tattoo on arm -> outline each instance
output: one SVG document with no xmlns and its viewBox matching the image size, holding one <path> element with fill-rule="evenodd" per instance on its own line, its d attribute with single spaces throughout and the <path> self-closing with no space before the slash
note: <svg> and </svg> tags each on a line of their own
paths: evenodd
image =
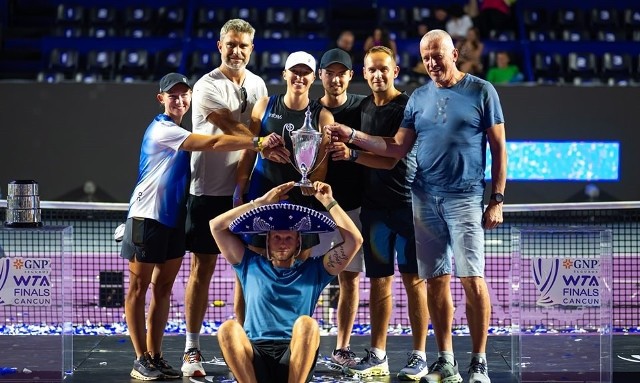
<svg viewBox="0 0 640 383">
<path fill-rule="evenodd" d="M 329 250 L 327 254 L 328 256 L 327 266 L 331 268 L 336 268 L 342 266 L 348 258 L 347 254 L 345 254 L 343 246 L 339 245 Z"/>
</svg>

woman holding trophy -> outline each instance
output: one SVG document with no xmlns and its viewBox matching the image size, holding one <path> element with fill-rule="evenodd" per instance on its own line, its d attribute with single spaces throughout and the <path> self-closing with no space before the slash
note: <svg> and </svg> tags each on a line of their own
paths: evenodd
<svg viewBox="0 0 640 383">
<path fill-rule="evenodd" d="M 316 100 L 310 100 L 309 91 L 315 79 L 316 62 L 313 56 L 303 51 L 290 53 L 286 61 L 283 76 L 287 85 L 286 93 L 260 99 L 253 108 L 252 119 L 262 122 L 251 126 L 253 133 L 262 135 L 266 132 L 281 134 L 291 155 L 287 158 L 274 151 L 267 156 L 260 156 L 255 160 L 255 153 L 245 152 L 238 165 L 236 196 L 242 195 L 248 200 L 257 198 L 275 186 L 291 181 L 300 181 L 298 186 L 289 192 L 289 202 L 319 210 L 323 209 L 312 196 L 314 192 L 306 178 L 312 181 L 325 180 L 327 165 L 325 155 L 329 137 L 322 134 L 321 127 L 333 123 L 333 115 Z M 303 236 L 303 250 L 307 250 L 320 242 L 315 234 Z M 249 244 L 257 248 L 265 248 L 264 237 L 254 236 L 249 239 Z M 309 251 L 303 251 L 301 257 L 309 256 Z"/>
</svg>

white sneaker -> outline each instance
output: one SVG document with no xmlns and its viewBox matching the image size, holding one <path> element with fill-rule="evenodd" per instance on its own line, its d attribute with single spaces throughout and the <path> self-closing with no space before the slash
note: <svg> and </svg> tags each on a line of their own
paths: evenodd
<svg viewBox="0 0 640 383">
<path fill-rule="evenodd" d="M 190 377 L 203 377 L 207 375 L 203 367 L 202 363 L 203 359 L 200 350 L 196 348 L 191 348 L 184 353 L 183 359 L 183 363 L 181 369 L 183 376 Z"/>
<path fill-rule="evenodd" d="M 491 382 L 488 376 L 487 362 L 482 358 L 478 358 L 474 357 L 471 361 L 468 372 L 469 372 L 469 383 L 491 383 Z"/>
</svg>

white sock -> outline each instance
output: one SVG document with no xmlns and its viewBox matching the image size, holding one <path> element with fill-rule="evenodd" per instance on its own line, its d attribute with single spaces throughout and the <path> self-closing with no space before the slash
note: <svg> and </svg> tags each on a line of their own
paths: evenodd
<svg viewBox="0 0 640 383">
<path fill-rule="evenodd" d="M 185 352 L 192 348 L 197 348 L 198 350 L 200 349 L 199 338 L 200 333 L 194 333 L 186 332 L 186 337 Z"/>
<path fill-rule="evenodd" d="M 446 361 L 453 365 L 455 364 L 455 362 L 454 353 L 451 351 L 440 351 L 438 354 L 439 357 L 443 357 Z"/>
<path fill-rule="evenodd" d="M 378 359 L 383 360 L 386 356 L 386 350 L 383 350 L 378 348 L 372 347 L 370 350 Z"/>
<path fill-rule="evenodd" d="M 425 351 L 413 350 L 412 353 L 417 355 L 421 357 L 422 359 L 422 360 L 426 361 L 426 353 Z"/>
</svg>

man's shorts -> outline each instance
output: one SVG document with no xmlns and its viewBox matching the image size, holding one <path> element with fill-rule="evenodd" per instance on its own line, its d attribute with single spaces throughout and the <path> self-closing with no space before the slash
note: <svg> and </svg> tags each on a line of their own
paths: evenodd
<svg viewBox="0 0 640 383">
<path fill-rule="evenodd" d="M 256 376 L 258 382 L 270 383 L 277 382 L 287 382 L 288 379 L 291 351 L 289 347 L 290 341 L 264 340 L 251 342 L 254 353 L 253 364 Z M 312 381 L 316 363 L 314 362 L 307 376 L 306 382 Z M 318 356 L 318 350 L 316 348 L 314 361 Z"/>
<path fill-rule="evenodd" d="M 134 257 L 138 262 L 145 263 L 154 263 L 161 264 L 169 260 L 183 257 L 185 253 L 185 240 L 184 225 L 182 224 L 175 228 L 172 228 L 152 219 L 133 217 L 126 220 L 125 229 L 120 256 L 131 261 Z"/>
<path fill-rule="evenodd" d="M 186 245 L 188 250 L 195 253 L 217 255 L 220 251 L 211 233 L 209 222 L 215 217 L 232 209 L 233 207 L 233 200 L 232 196 L 201 196 L 189 195 L 187 203 L 186 236 Z"/>
<path fill-rule="evenodd" d="M 319 234 L 319 244 L 313 248 L 311 256 L 314 257 L 323 256 L 332 248 L 343 241 L 340 231 L 337 229 L 331 232 Z M 360 247 L 351 261 L 344 270 L 352 272 L 365 272 L 364 261 L 364 257 L 362 247 Z M 360 219 L 360 207 L 346 212 L 360 231 L 362 227 Z M 321 212 L 328 217 L 331 218 L 330 214 L 327 212 Z"/>
<path fill-rule="evenodd" d="M 380 278 L 395 275 L 395 259 L 397 255 L 398 270 L 402 273 L 418 273 L 416 256 L 415 238 L 411 206 L 402 208 L 386 209 L 372 209 L 362 208 L 360 218 L 362 223 L 363 245 L 364 258 L 366 270 L 366 276 L 370 278 Z"/>
<path fill-rule="evenodd" d="M 484 231 L 482 226 L 483 204 L 483 196 L 449 197 L 437 197 L 421 191 L 413 191 L 413 204 L 419 272 L 420 278 L 428 279 L 444 275 L 452 275 L 452 257 L 455 264 L 455 277 L 484 277 L 485 258 L 484 253 Z"/>
</svg>

